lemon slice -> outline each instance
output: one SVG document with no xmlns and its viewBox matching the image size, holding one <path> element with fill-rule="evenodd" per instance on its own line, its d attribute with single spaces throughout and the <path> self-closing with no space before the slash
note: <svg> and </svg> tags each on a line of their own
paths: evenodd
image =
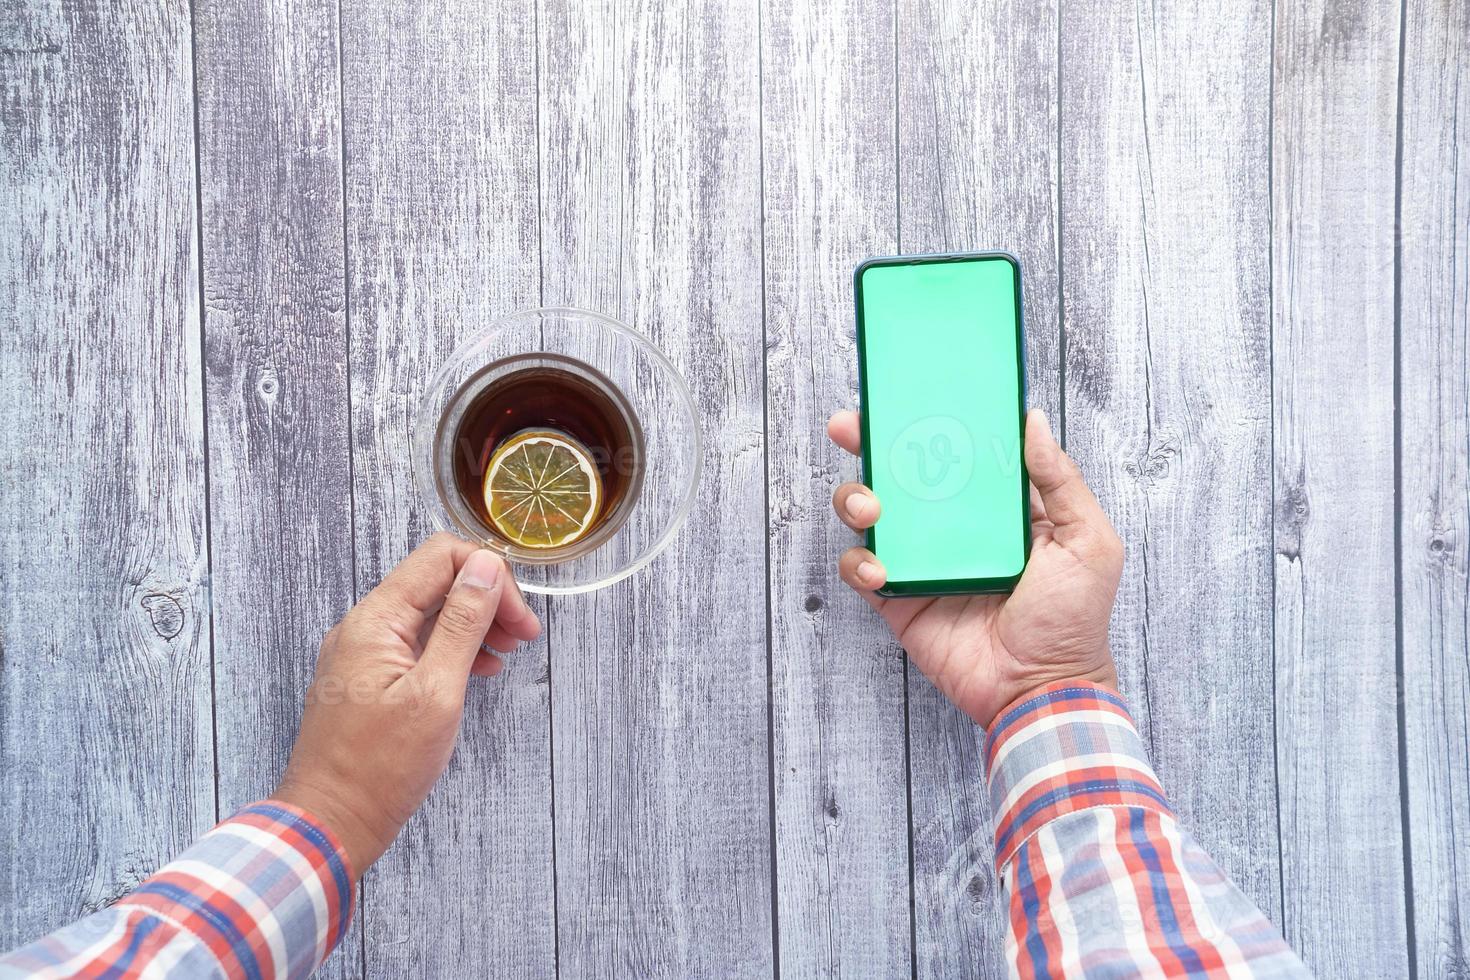
<svg viewBox="0 0 1470 980">
<path fill-rule="evenodd" d="M 511 542 L 530 548 L 551 548 L 573 543 L 589 531 L 601 507 L 602 488 L 600 476 L 590 452 L 581 443 L 562 432 L 548 429 L 532 429 L 515 434 L 494 451 L 482 486 L 488 514 L 496 529 Z"/>
</svg>

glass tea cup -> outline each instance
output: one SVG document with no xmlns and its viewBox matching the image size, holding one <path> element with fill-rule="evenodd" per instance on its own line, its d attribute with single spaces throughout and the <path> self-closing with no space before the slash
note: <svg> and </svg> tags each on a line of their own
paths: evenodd
<svg viewBox="0 0 1470 980">
<path fill-rule="evenodd" d="M 460 345 L 432 376 L 413 419 L 412 444 L 414 479 L 434 525 L 495 550 L 511 562 L 525 592 L 570 595 L 598 589 L 635 573 L 668 545 L 691 510 L 700 479 L 702 444 L 696 407 L 687 385 L 667 357 L 642 335 L 610 317 L 570 307 L 523 311 L 502 318 Z M 538 483 L 536 493 L 520 489 Z"/>
</svg>

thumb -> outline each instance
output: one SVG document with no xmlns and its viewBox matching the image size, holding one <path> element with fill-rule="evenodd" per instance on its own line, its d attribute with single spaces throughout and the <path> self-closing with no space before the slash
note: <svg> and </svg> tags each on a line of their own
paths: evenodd
<svg viewBox="0 0 1470 980">
<path fill-rule="evenodd" d="M 1059 528 L 1071 526 L 1110 526 L 1105 514 L 1084 479 L 1080 470 L 1059 446 L 1051 431 L 1045 414 L 1037 408 L 1027 413 L 1024 454 L 1029 478 L 1039 493 L 1048 519 Z"/>
<path fill-rule="evenodd" d="M 466 560 L 445 600 L 416 669 L 439 674 L 445 679 L 461 685 L 465 682 L 486 634 L 494 620 L 504 591 L 504 583 L 507 573 L 503 559 L 488 550 L 478 548 Z"/>
</svg>

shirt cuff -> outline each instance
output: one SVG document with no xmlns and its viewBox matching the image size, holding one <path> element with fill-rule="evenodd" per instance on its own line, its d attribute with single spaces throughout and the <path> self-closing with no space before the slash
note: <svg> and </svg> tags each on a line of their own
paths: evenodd
<svg viewBox="0 0 1470 980">
<path fill-rule="evenodd" d="M 354 907 L 353 879 L 344 848 L 334 834 L 303 809 L 269 799 L 248 806 L 220 824 L 115 905 L 118 909 L 140 908 L 194 935 L 217 958 L 226 977 L 303 977 L 319 966 L 342 938 Z"/>
<path fill-rule="evenodd" d="M 1067 814 L 1100 807 L 1139 808 L 1173 816 L 1125 702 L 1117 693 L 1087 681 L 1064 681 L 1041 686 L 1000 711 L 986 736 L 985 756 L 990 802 L 996 819 L 995 842 L 996 869 L 1001 875 L 1022 845 L 1044 825 Z"/>
</svg>

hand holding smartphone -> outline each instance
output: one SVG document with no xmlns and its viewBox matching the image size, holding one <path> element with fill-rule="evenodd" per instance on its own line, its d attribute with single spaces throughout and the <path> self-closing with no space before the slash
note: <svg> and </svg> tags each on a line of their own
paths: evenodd
<svg viewBox="0 0 1470 980">
<path fill-rule="evenodd" d="M 858 267 L 854 278 L 859 364 L 864 482 L 882 502 L 882 516 L 868 531 L 868 547 L 887 568 L 887 583 L 878 592 L 886 597 L 1011 592 L 1020 578 L 1031 550 L 1028 481 L 1023 455 L 1026 398 L 1020 272 L 1016 259 L 1003 251 L 871 259 Z"/>
</svg>

